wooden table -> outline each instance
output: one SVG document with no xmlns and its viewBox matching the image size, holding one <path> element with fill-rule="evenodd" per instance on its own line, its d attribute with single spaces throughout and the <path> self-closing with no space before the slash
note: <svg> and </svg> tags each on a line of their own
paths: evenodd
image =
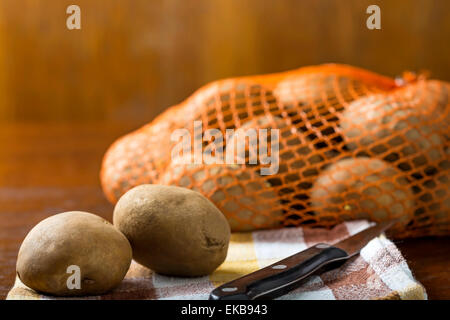
<svg viewBox="0 0 450 320">
<path fill-rule="evenodd" d="M 104 197 L 99 184 L 98 175 L 103 154 L 115 138 L 139 126 L 137 123 L 118 123 L 95 123 L 47 124 L 13 124 L 0 126 L 0 287 L 0 298 L 4 298 L 13 284 L 15 276 L 15 266 L 18 249 L 24 237 L 33 226 L 46 217 L 63 211 L 80 210 L 98 214 L 111 221 L 113 207 Z M 450 237 L 445 238 L 429 238 L 405 240 L 397 243 L 418 280 L 425 286 L 430 299 L 450 299 Z"/>
</svg>

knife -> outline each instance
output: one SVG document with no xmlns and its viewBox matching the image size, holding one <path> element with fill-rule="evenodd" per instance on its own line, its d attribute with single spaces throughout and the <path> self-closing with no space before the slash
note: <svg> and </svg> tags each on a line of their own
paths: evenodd
<svg viewBox="0 0 450 320">
<path fill-rule="evenodd" d="M 243 300 L 272 299 L 285 294 L 303 284 L 310 275 L 330 270 L 339 266 L 352 257 L 358 254 L 363 247 L 370 241 L 391 227 L 395 221 L 387 221 L 368 228 L 333 245 L 322 243 L 317 244 L 307 249 L 257 271 L 249 274 L 220 286 L 212 291 L 209 298 L 211 300 Z"/>
</svg>

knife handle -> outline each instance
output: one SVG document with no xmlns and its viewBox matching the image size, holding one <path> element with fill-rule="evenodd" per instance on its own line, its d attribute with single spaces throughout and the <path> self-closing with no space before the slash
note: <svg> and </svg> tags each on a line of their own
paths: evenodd
<svg viewBox="0 0 450 320">
<path fill-rule="evenodd" d="M 334 262 L 343 262 L 349 258 L 348 254 L 343 250 L 326 244 L 320 243 L 303 251 L 293 255 L 269 266 L 227 283 L 213 290 L 210 296 L 210 300 L 248 300 L 274 298 L 285 294 L 300 285 L 302 281 L 317 271 Z"/>
</svg>

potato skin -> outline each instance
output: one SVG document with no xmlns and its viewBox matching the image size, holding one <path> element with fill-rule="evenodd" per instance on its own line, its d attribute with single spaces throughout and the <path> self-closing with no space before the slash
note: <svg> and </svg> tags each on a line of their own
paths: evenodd
<svg viewBox="0 0 450 320">
<path fill-rule="evenodd" d="M 114 224 L 129 240 L 133 249 L 133 256 L 136 261 L 160 274 L 179 276 L 203 276 L 211 273 L 226 259 L 230 234 L 230 228 L 223 214 L 206 198 L 199 193 L 186 188 L 158 185 L 140 185 L 130 190 L 120 198 L 114 210 Z"/>
<path fill-rule="evenodd" d="M 126 237 L 115 228 L 111 223 L 96 215 L 87 212 L 73 211 L 58 214 L 45 219 L 36 225 L 27 235 L 20 248 L 16 268 L 17 274 L 23 283 L 36 291 L 58 296 L 68 296 L 95 295 L 105 293 L 120 284 L 129 268 L 132 257 L 131 247 Z M 81 289 L 68 289 L 67 280 L 72 274 L 67 272 L 67 268 L 72 265 L 80 267 L 81 277 Z"/>
<path fill-rule="evenodd" d="M 400 219 L 401 223 L 406 223 L 412 217 L 415 204 L 413 193 L 407 181 L 399 170 L 384 161 L 377 159 L 360 157 L 340 160 L 327 168 L 321 173 L 315 183 L 311 192 L 311 203 L 317 217 L 325 221 L 329 220 L 335 224 L 336 220 L 340 221 L 354 219 L 369 219 L 373 221 L 384 221 L 392 219 Z"/>
<path fill-rule="evenodd" d="M 213 163 L 209 164 L 205 163 L 199 164 L 177 164 L 171 163 L 164 175 L 161 178 L 160 182 L 169 185 L 176 185 L 186 187 L 199 192 L 211 200 L 216 207 L 224 214 L 233 232 L 246 232 L 261 229 L 275 228 L 281 226 L 282 214 L 282 210 L 276 207 L 280 206 L 277 195 L 274 191 L 270 189 L 271 185 L 261 176 L 256 172 L 252 175 L 252 182 L 249 184 L 248 177 L 252 174 L 250 170 L 255 170 L 242 164 L 217 164 Z M 240 180 L 245 180 L 239 184 L 235 181 L 241 182 Z M 205 175 L 209 172 L 209 176 Z"/>
</svg>

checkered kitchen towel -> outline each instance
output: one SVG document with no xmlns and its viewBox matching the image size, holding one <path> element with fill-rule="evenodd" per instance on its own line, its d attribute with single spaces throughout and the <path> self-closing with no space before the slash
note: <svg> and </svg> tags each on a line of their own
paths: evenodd
<svg viewBox="0 0 450 320">
<path fill-rule="evenodd" d="M 125 279 L 119 287 L 112 292 L 101 296 L 86 297 L 86 299 L 207 299 L 210 293 L 215 287 L 266 266 L 320 242 L 333 244 L 370 226 L 367 221 L 354 221 L 340 224 L 331 230 L 304 228 L 289 228 L 232 235 L 227 259 L 212 275 L 199 278 L 178 278 L 159 275 L 133 262 Z M 353 258 L 339 268 L 312 278 L 301 287 L 282 297 L 281 299 L 425 299 L 427 295 L 422 285 L 415 280 L 406 262 L 394 244 L 383 236 L 374 239 L 362 250 L 360 255 Z M 15 284 L 9 293 L 7 299 L 57 299 L 39 294 L 28 288 L 17 279 Z"/>
</svg>

